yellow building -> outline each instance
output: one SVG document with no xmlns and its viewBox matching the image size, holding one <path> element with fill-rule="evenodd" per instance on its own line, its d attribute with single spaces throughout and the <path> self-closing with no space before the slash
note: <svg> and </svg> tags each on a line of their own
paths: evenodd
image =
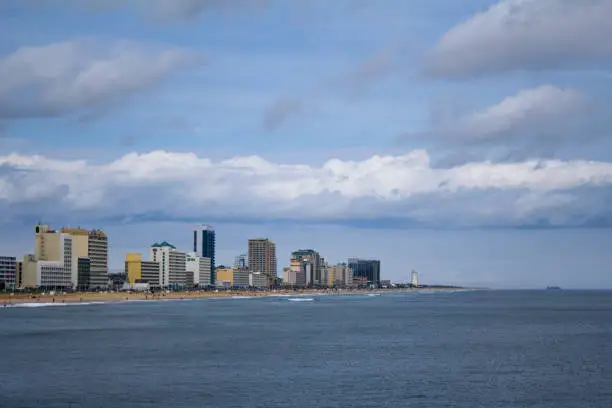
<svg viewBox="0 0 612 408">
<path fill-rule="evenodd" d="M 328 266 L 327 269 L 327 276 L 328 280 L 327 281 L 327 285 L 328 287 L 332 287 L 335 285 L 337 273 L 337 267 L 333 266 Z"/>
<path fill-rule="evenodd" d="M 234 285 L 234 270 L 230 268 L 217 268 L 216 270 L 215 268 L 216 277 L 216 281 L 218 281 L 229 282 L 230 286 L 230 287 Z"/>
<path fill-rule="evenodd" d="M 127 253 L 125 260 L 125 272 L 128 283 L 132 284 L 139 283 L 148 282 L 152 287 L 156 287 L 160 286 L 159 275 L 160 277 L 160 267 L 158 262 L 146 261 L 142 261 L 142 254 L 132 253 Z"/>
<path fill-rule="evenodd" d="M 136 283 L 136 281 L 142 279 L 142 254 L 128 253 L 125 259 L 125 269 L 126 277 L 129 283 L 132 284 Z"/>
</svg>

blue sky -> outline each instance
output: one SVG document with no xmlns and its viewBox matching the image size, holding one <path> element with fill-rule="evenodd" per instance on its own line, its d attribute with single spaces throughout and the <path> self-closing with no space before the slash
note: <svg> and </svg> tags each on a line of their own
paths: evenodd
<svg viewBox="0 0 612 408">
<path fill-rule="evenodd" d="M 169 0 L 28 0 L 0 5 L 0 193 L 0 247 L 4 253 L 20 256 L 32 250 L 31 225 L 39 219 L 57 225 L 102 227 L 111 233 L 111 267 L 120 268 L 126 251 L 146 252 L 151 242 L 167 238 L 188 250 L 191 228 L 200 222 L 216 225 L 221 264 L 244 251 L 248 237 L 267 236 L 277 242 L 280 266 L 288 262 L 290 250 L 314 246 L 333 263 L 350 256 L 381 257 L 384 277 L 406 281 L 411 268 L 418 268 L 425 282 L 508 287 L 538 287 L 553 283 L 569 287 L 612 287 L 609 269 L 612 259 L 603 243 L 610 242 L 612 165 L 610 102 L 612 87 L 612 28 L 605 17 L 612 12 L 608 1 L 570 2 L 562 0 L 381 1 Z"/>
</svg>

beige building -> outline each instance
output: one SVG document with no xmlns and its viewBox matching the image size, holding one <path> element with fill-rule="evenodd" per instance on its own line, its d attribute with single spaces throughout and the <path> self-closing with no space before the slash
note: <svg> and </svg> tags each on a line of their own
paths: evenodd
<svg viewBox="0 0 612 408">
<path fill-rule="evenodd" d="M 73 256 L 78 262 L 78 258 L 87 258 L 90 262 L 89 282 L 78 282 L 79 287 L 85 287 L 90 289 L 106 287 L 108 283 L 108 237 L 103 231 L 95 229 L 93 230 L 88 230 L 80 228 L 62 228 L 60 232 L 71 234 L 73 237 L 74 246 L 73 247 L 74 252 Z M 78 280 L 75 272 L 75 283 Z"/>
<path fill-rule="evenodd" d="M 21 263 L 21 270 L 22 288 L 36 288 L 37 276 L 36 278 L 37 270 L 37 263 L 36 258 L 34 254 L 25 255 L 23 260 Z"/>
<path fill-rule="evenodd" d="M 267 276 L 269 284 L 273 284 L 276 277 L 277 279 L 277 261 L 275 243 L 266 238 L 261 238 L 259 239 L 250 239 L 248 242 L 248 262 L 249 270 L 254 273 L 260 272 Z"/>
<path fill-rule="evenodd" d="M 327 266 L 327 282 L 328 286 L 344 287 L 353 285 L 353 273 L 352 269 L 345 264 L 339 264 L 332 266 Z"/>
<path fill-rule="evenodd" d="M 73 242 L 73 238 L 71 234 L 54 231 L 47 225 L 37 225 L 35 228 L 35 254 L 25 256 L 21 266 L 22 270 L 22 278 L 24 287 L 62 288 L 66 289 L 75 287 L 78 279 L 78 265 L 77 260 L 74 256 Z"/>
<path fill-rule="evenodd" d="M 287 267 L 283 269 L 283 284 L 286 286 L 295 286 L 297 283 L 297 275 L 298 271 L 295 270 L 290 267 Z"/>
</svg>

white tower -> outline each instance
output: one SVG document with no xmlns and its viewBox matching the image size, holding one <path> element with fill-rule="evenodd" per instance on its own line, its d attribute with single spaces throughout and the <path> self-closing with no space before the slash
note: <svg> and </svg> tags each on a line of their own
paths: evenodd
<svg viewBox="0 0 612 408">
<path fill-rule="evenodd" d="M 411 286 L 414 287 L 418 287 L 418 272 L 414 270 L 411 273 Z"/>
</svg>

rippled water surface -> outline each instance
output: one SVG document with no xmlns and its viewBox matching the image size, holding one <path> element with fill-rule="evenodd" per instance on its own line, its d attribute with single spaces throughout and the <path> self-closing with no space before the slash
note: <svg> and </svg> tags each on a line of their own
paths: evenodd
<svg viewBox="0 0 612 408">
<path fill-rule="evenodd" d="M 0 407 L 444 407 L 568 407 L 612 407 L 612 292 L 537 291 L 529 292 L 482 291 L 446 293 L 216 299 L 166 302 L 143 302 L 0 309 Z"/>
</svg>

